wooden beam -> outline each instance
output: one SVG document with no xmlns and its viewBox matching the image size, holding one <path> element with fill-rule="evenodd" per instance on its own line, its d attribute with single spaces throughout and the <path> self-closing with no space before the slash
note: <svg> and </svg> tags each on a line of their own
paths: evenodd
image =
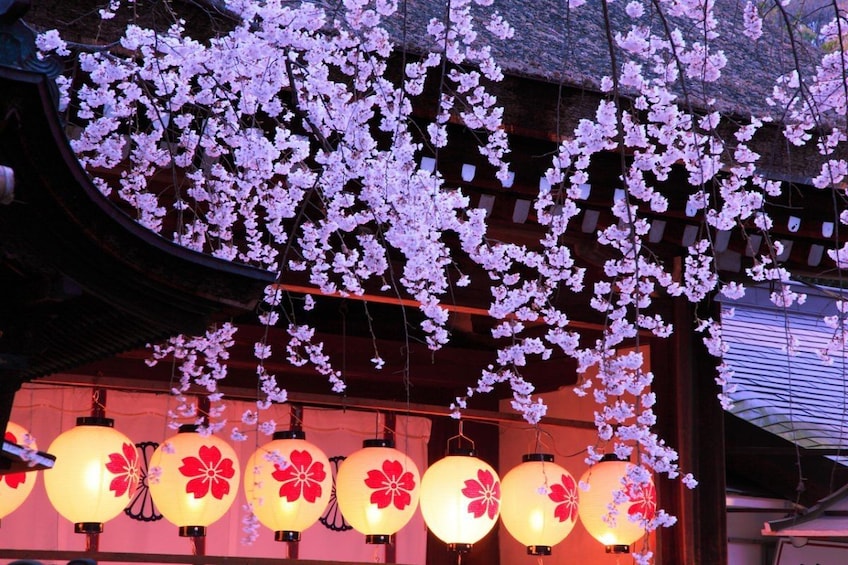
<svg viewBox="0 0 848 565">
<path fill-rule="evenodd" d="M 343 295 L 339 293 L 327 294 L 316 287 L 295 284 L 277 283 L 275 287 L 287 292 L 317 296 L 327 296 L 337 298 L 344 298 L 352 300 L 385 304 L 416 308 L 420 307 L 421 303 L 413 299 L 374 294 L 355 295 L 351 294 Z M 442 303 L 441 305 L 446 311 L 478 316 L 491 317 L 487 309 L 459 304 Z M 603 330 L 603 324 L 593 323 L 571 319 L 568 326 L 575 329 L 585 329 L 599 331 Z"/>
<path fill-rule="evenodd" d="M 288 402 L 308 406 L 317 406 L 366 411 L 380 411 L 432 417 L 450 417 L 450 412 L 445 406 L 343 396 L 326 395 L 289 391 Z M 145 381 L 134 379 L 106 379 L 84 375 L 56 375 L 37 380 L 38 384 L 47 384 L 78 387 L 83 385 L 127 391 L 155 393 L 167 393 L 170 389 L 167 382 Z M 499 412 L 487 410 L 469 409 L 462 411 L 463 419 L 482 422 L 497 423 L 526 423 L 520 414 Z M 595 429 L 594 423 L 587 421 L 545 416 L 540 421 L 540 425 L 580 429 Z M 219 388 L 226 398 L 251 401 L 256 400 L 256 389 L 237 388 L 223 386 Z"/>
</svg>

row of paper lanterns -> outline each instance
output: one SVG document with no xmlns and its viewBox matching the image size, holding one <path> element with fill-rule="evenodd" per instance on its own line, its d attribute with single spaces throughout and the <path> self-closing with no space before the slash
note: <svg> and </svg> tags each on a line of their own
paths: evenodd
<svg viewBox="0 0 848 565">
<path fill-rule="evenodd" d="M 548 454 L 532 453 L 500 480 L 495 470 L 468 450 L 456 449 L 427 469 L 422 478 L 414 462 L 387 440 L 365 440 L 363 448 L 347 457 L 338 469 L 336 481 L 337 504 L 349 525 L 366 536 L 367 543 L 385 543 L 410 520 L 419 504 L 426 526 L 453 551 L 466 552 L 493 528 L 499 517 L 507 531 L 535 555 L 546 555 L 571 532 L 579 516 L 587 531 L 611 552 L 624 552 L 645 533 L 643 521 L 652 518 L 656 506 L 653 484 L 621 489 L 628 462 L 607 459 L 591 467 L 580 480 L 590 488 L 581 491 L 572 475 Z M 47 495 L 57 512 L 73 523 L 77 533 L 100 533 L 104 523 L 119 514 L 129 503 L 141 478 L 136 446 L 125 435 L 115 430 L 111 419 L 99 417 L 78 418 L 76 426 L 57 437 L 47 451 L 56 457 L 55 467 L 43 473 Z M 223 516 L 234 501 L 241 476 L 235 450 L 219 437 L 201 435 L 195 426 L 184 426 L 156 449 L 149 463 L 148 489 L 163 517 L 178 527 L 181 536 L 204 536 L 208 526 Z M 294 541 L 324 513 L 332 492 L 332 473 L 329 460 L 320 448 L 307 441 L 301 430 L 274 433 L 272 441 L 256 449 L 245 467 L 253 471 L 242 480 L 244 493 L 260 523 L 273 531 L 277 541 Z M 0 483 L 0 519 L 18 507 L 30 492 L 35 481 L 22 475 Z M 19 443 L 26 431 L 10 421 L 5 439 Z M 610 522 L 610 506 L 615 491 L 623 492 L 616 519 Z"/>
</svg>

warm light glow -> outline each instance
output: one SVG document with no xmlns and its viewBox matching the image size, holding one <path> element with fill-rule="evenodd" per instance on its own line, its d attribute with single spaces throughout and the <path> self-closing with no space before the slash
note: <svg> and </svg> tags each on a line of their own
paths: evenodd
<svg viewBox="0 0 848 565">
<path fill-rule="evenodd" d="M 524 462 L 508 472 L 502 481 L 502 504 L 501 519 L 508 532 L 517 540 L 528 548 L 528 552 L 534 554 L 546 554 L 569 534 L 577 521 L 578 495 L 577 483 L 568 471 L 553 461 L 553 456 L 548 454 L 529 454 L 524 456 Z"/>
<path fill-rule="evenodd" d="M 645 535 L 645 526 L 638 521 L 634 521 L 629 518 L 637 513 L 649 520 L 654 517 L 656 506 L 655 490 L 652 483 L 641 489 L 629 486 L 624 492 L 626 500 L 617 506 L 614 528 L 609 522 L 603 519 L 610 514 L 609 507 L 613 500 L 613 493 L 623 488 L 623 481 L 630 463 L 616 460 L 604 460 L 589 468 L 581 478 L 581 482 L 588 485 L 589 489 L 580 493 L 580 518 L 587 531 L 604 546 L 629 546 L 640 538 Z"/>
<path fill-rule="evenodd" d="M 178 434 L 168 439 L 159 446 L 151 457 L 149 487 L 150 493 L 157 508 L 168 521 L 180 527 L 180 535 L 205 535 L 205 528 L 223 516 L 235 500 L 240 477 L 239 463 L 235 451 L 223 440 L 214 436 L 205 437 L 199 434 L 194 426 L 183 426 Z"/>
<path fill-rule="evenodd" d="M 0 519 L 7 516 L 19 507 L 25 501 L 32 491 L 36 482 L 37 476 L 36 471 L 12 473 L 0 476 Z M 5 432 L 5 440 L 36 450 L 35 441 L 25 446 L 25 437 L 29 434 L 24 428 L 13 422 L 8 422 Z"/>
<path fill-rule="evenodd" d="M 140 474 L 136 447 L 128 437 L 112 428 L 112 419 L 92 418 L 78 418 L 77 426 L 59 435 L 48 448 L 48 452 L 56 457 L 54 468 L 43 471 L 46 491 L 51 503 L 58 513 L 75 524 L 76 531 L 82 533 L 96 532 L 102 529 L 102 524 L 119 514 L 131 500 L 137 488 Z"/>
<path fill-rule="evenodd" d="M 422 477 L 420 503 L 422 515 L 428 527 L 439 539 L 453 547 L 469 546 L 480 540 L 494 527 L 500 513 L 500 480 L 494 469 L 483 461 L 470 455 L 449 455 L 429 467 Z"/>
<path fill-rule="evenodd" d="M 281 541 L 295 541 L 301 532 L 307 529 L 319 519 L 328 504 L 332 490 L 332 469 L 328 458 L 320 448 L 305 440 L 303 432 L 292 431 L 275 434 L 273 441 L 265 444 L 257 449 L 248 460 L 244 480 L 244 491 L 247 501 L 252 504 L 254 514 L 262 524 L 275 532 L 275 538 Z"/>
<path fill-rule="evenodd" d="M 336 481 L 337 496 L 339 508 L 347 521 L 353 528 L 367 536 L 366 541 L 373 543 L 386 543 L 389 536 L 401 529 L 411 518 L 418 504 L 420 476 L 416 465 L 407 455 L 391 447 L 391 442 L 380 440 L 367 440 L 362 449 L 348 456 L 340 466 Z"/>
</svg>

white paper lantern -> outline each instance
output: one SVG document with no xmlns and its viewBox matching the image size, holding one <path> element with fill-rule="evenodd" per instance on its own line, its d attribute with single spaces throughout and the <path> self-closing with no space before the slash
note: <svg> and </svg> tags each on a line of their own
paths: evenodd
<svg viewBox="0 0 848 565">
<path fill-rule="evenodd" d="M 541 453 L 523 455 L 523 462 L 508 472 L 502 481 L 502 504 L 501 519 L 508 532 L 527 548 L 529 555 L 550 555 L 554 546 L 559 543 L 572 531 L 578 517 L 578 491 L 576 481 L 568 471 L 554 462 L 554 455 Z"/>
<path fill-rule="evenodd" d="M 193 424 L 180 427 L 179 433 L 162 443 L 153 453 L 149 466 L 155 477 L 149 481 L 150 493 L 157 508 L 167 520 L 178 527 L 180 536 L 195 537 L 205 536 L 207 527 L 223 516 L 234 502 L 239 485 L 240 473 L 237 455 L 231 446 L 216 436 L 201 436 Z"/>
<path fill-rule="evenodd" d="M 604 546 L 608 553 L 629 553 L 630 545 L 646 534 L 645 526 L 640 522 L 653 519 L 656 511 L 656 495 L 653 482 L 643 486 L 631 485 L 624 486 L 624 479 L 631 463 L 619 460 L 613 456 L 608 456 L 588 469 L 580 480 L 589 486 L 588 490 L 581 492 L 579 512 L 580 518 L 587 531 Z M 609 506 L 613 501 L 613 494 L 623 488 L 626 500 L 616 507 L 617 513 L 614 526 L 605 519 L 610 513 Z M 639 516 L 639 520 L 630 520 Z"/>
<path fill-rule="evenodd" d="M 366 535 L 366 542 L 378 544 L 389 543 L 391 536 L 408 523 L 415 511 L 419 500 L 420 476 L 417 467 L 410 457 L 394 448 L 391 440 L 365 440 L 362 449 L 348 456 L 339 467 L 336 480 L 336 489 L 339 508 L 346 521 L 356 530 Z"/>
<path fill-rule="evenodd" d="M 60 434 L 48 448 L 48 452 L 57 458 L 53 467 L 44 471 L 44 483 L 49 500 L 59 514 L 75 524 L 75 532 L 89 534 L 102 532 L 104 523 L 118 515 L 130 502 L 138 485 L 140 474 L 136 447 L 128 437 L 113 428 L 114 421 L 108 418 L 96 417 L 78 418 L 75 427 Z"/>
<path fill-rule="evenodd" d="M 276 541 L 300 541 L 300 534 L 318 520 L 326 508 L 332 491 L 332 472 L 329 460 L 322 450 L 305 439 L 305 432 L 298 430 L 274 433 L 272 441 L 258 448 L 247 462 L 244 480 L 244 493 L 260 523 L 274 531 Z"/>
<path fill-rule="evenodd" d="M 420 503 L 423 518 L 429 529 L 453 551 L 468 552 L 472 545 L 484 537 L 496 524 L 500 511 L 500 480 L 494 469 L 483 461 L 473 456 L 471 450 L 451 454 L 430 466 L 422 476 Z"/>
</svg>

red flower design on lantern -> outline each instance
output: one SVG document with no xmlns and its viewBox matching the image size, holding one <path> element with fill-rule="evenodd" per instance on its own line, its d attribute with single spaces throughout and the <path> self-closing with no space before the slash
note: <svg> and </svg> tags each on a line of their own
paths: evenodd
<svg viewBox="0 0 848 565">
<path fill-rule="evenodd" d="M 12 473 L 0 476 L 0 482 L 5 481 L 10 488 L 16 489 L 26 481 L 26 473 L 22 472 L 17 473 Z M 17 439 L 12 432 L 6 431 L 4 436 L 4 440 L 17 444 Z"/>
<path fill-rule="evenodd" d="M 625 493 L 632 504 L 628 509 L 628 514 L 632 516 L 640 513 L 643 520 L 653 520 L 656 510 L 656 493 L 654 485 L 650 483 L 642 485 L 627 484 L 625 488 Z"/>
<path fill-rule="evenodd" d="M 370 498 L 370 502 L 376 504 L 379 509 L 385 508 L 393 504 L 398 510 L 402 510 L 411 503 L 411 492 L 416 487 L 413 473 L 404 470 L 402 464 L 398 461 L 385 460 L 382 465 L 382 471 L 378 469 L 372 469 L 368 473 L 365 483 L 369 488 L 374 489 Z"/>
<path fill-rule="evenodd" d="M 214 446 L 200 446 L 197 457 L 192 456 L 181 459 L 183 464 L 179 469 L 182 475 L 188 477 L 194 477 L 186 483 L 186 493 L 192 493 L 196 499 L 205 497 L 210 490 L 213 497 L 220 500 L 230 491 L 230 485 L 227 479 L 231 479 L 235 473 L 232 460 L 228 458 L 223 458 L 220 449 Z"/>
<path fill-rule="evenodd" d="M 279 497 L 284 497 L 290 502 L 294 502 L 302 495 L 307 502 L 314 503 L 322 494 L 321 482 L 326 478 L 323 462 L 314 462 L 311 453 L 306 450 L 293 450 L 289 458 L 289 465 L 282 469 L 278 464 L 274 464 L 275 470 L 272 474 L 273 479 L 281 482 Z"/>
<path fill-rule="evenodd" d="M 495 480 L 494 476 L 490 471 L 482 469 L 478 469 L 477 474 L 477 480 L 473 479 L 469 479 L 465 481 L 465 487 L 461 491 L 464 496 L 471 499 L 466 510 L 476 518 L 481 518 L 484 514 L 488 515 L 489 519 L 494 520 L 497 515 L 500 497 L 500 482 Z"/>
<path fill-rule="evenodd" d="M 119 497 L 126 494 L 131 497 L 135 492 L 140 476 L 136 446 L 130 443 L 122 443 L 122 453 L 113 453 L 109 454 L 109 461 L 106 465 L 106 469 L 111 473 L 117 475 L 111 481 L 109 489 L 115 493 L 115 497 Z"/>
<path fill-rule="evenodd" d="M 562 474 L 561 477 L 561 482 L 551 485 L 548 497 L 553 502 L 558 503 L 553 514 L 560 522 L 571 521 L 576 521 L 578 514 L 578 497 L 577 486 L 573 478 L 569 475 Z"/>
</svg>

